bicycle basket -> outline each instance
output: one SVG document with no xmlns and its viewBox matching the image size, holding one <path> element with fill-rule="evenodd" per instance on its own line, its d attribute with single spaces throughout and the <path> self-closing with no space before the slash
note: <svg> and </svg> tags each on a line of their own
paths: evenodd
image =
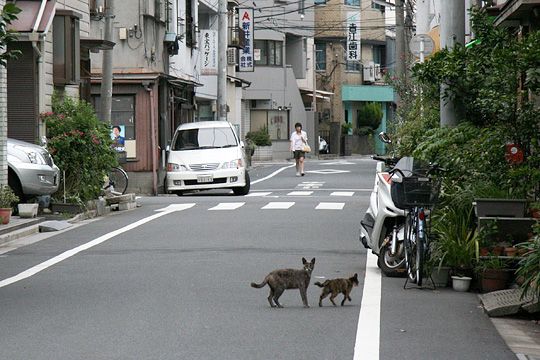
<svg viewBox="0 0 540 360">
<path fill-rule="evenodd" d="M 391 191 L 392 200 L 397 208 L 404 210 L 419 206 L 428 207 L 434 205 L 437 199 L 438 191 L 438 187 L 431 178 L 423 177 L 413 176 L 411 177 L 403 177 L 401 183 L 397 182 L 392 182 Z"/>
</svg>

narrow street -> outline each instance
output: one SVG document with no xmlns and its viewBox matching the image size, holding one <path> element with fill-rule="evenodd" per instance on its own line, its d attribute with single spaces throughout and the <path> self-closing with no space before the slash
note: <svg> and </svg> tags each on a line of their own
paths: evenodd
<svg viewBox="0 0 540 360">
<path fill-rule="evenodd" d="M 366 251 L 358 242 L 358 224 L 367 206 L 376 164 L 368 158 L 331 160 L 308 160 L 305 177 L 296 177 L 294 167 L 286 163 L 260 166 L 251 170 L 252 188 L 249 196 L 237 197 L 225 191 L 213 191 L 174 196 L 146 197 L 139 199 L 142 206 L 133 211 L 116 213 L 34 243 L 0 255 L 0 359 L 392 359 L 510 359 L 515 358 L 480 307 L 476 293 L 457 293 L 449 289 L 403 289 L 404 279 L 381 277 L 372 263 L 366 279 Z M 286 290 L 280 300 L 285 309 L 271 309 L 267 302 L 268 288 L 254 289 L 248 284 L 262 281 L 266 274 L 277 268 L 301 268 L 303 258 L 317 258 L 308 293 L 309 309 L 303 308 L 299 290 Z M 361 284 L 351 292 L 352 302 L 334 308 L 327 298 L 318 306 L 320 289 L 312 284 L 325 279 L 351 276 L 357 272 Z M 380 286 L 380 293 L 371 290 L 364 292 L 365 280 Z"/>
</svg>

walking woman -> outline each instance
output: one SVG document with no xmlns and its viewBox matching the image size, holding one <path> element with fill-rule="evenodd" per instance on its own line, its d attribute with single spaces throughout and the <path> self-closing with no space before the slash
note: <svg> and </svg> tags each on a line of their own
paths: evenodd
<svg viewBox="0 0 540 360">
<path fill-rule="evenodd" d="M 293 151 L 296 164 L 296 176 L 304 176 L 304 162 L 305 156 L 304 147 L 307 143 L 307 133 L 302 130 L 302 125 L 299 123 L 295 123 L 295 131 L 291 134 L 290 141 L 290 150 Z"/>
</svg>

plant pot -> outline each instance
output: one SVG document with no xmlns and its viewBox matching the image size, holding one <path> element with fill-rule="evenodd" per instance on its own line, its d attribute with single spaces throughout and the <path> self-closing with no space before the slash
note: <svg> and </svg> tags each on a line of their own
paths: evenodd
<svg viewBox="0 0 540 360">
<path fill-rule="evenodd" d="M 526 209 L 527 201 L 523 199 L 475 199 L 477 216 L 480 217 L 523 217 Z"/>
<path fill-rule="evenodd" d="M 440 266 L 442 267 L 438 267 L 434 268 L 431 274 L 431 277 L 435 286 L 438 287 L 445 287 L 448 285 L 448 281 L 449 277 L 450 267 Z"/>
<path fill-rule="evenodd" d="M 513 257 L 515 257 L 517 254 L 518 249 L 514 247 L 507 247 L 506 249 L 505 247 L 505 252 L 506 256 Z"/>
<path fill-rule="evenodd" d="M 479 255 L 482 256 L 489 256 L 489 254 L 490 252 L 488 247 L 483 247 L 479 249 Z"/>
<path fill-rule="evenodd" d="M 254 161 L 265 161 L 272 160 L 272 146 L 257 146 L 252 157 L 253 162 Z"/>
<path fill-rule="evenodd" d="M 1 223 L 4 224 L 8 224 L 11 218 L 12 210 L 11 208 L 0 208 L 0 213 Z"/>
<path fill-rule="evenodd" d="M 51 206 L 51 210 L 54 212 L 62 213 L 77 214 L 84 212 L 85 209 L 83 205 L 79 204 L 67 203 L 52 203 Z"/>
<path fill-rule="evenodd" d="M 35 203 L 31 204 L 18 204 L 18 211 L 19 217 L 24 218 L 33 218 L 37 216 L 39 207 L 39 204 Z"/>
<path fill-rule="evenodd" d="M 468 277 L 452 276 L 452 285 L 454 290 L 460 292 L 467 292 L 469 289 L 471 282 L 472 278 Z"/>
<path fill-rule="evenodd" d="M 506 289 L 507 285 L 510 275 L 508 271 L 501 269 L 485 269 L 481 274 L 481 287 L 483 293 Z"/>
<path fill-rule="evenodd" d="M 535 209 L 530 209 L 530 214 L 532 218 L 540 219 L 540 209 L 533 208 Z"/>
<path fill-rule="evenodd" d="M 505 248 L 501 246 L 495 246 L 494 248 L 493 246 L 492 252 L 493 256 L 501 256 L 503 253 Z"/>
</svg>

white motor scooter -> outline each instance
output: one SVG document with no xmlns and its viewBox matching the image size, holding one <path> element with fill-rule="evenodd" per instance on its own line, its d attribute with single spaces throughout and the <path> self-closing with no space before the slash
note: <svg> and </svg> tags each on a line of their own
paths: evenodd
<svg viewBox="0 0 540 360">
<path fill-rule="evenodd" d="M 360 225 L 360 241 L 367 248 L 371 249 L 374 254 L 378 255 L 378 264 L 382 272 L 390 276 L 405 274 L 405 261 L 403 241 L 406 216 L 406 211 L 400 209 L 395 206 L 391 195 L 392 169 L 396 168 L 405 171 L 411 171 L 413 163 L 413 158 L 407 157 L 402 158 L 373 156 L 373 159 L 378 161 L 377 165 L 374 188 L 371 194 L 369 207 Z M 391 141 L 385 133 L 380 133 L 379 138 L 384 142 L 390 145 Z"/>
</svg>

